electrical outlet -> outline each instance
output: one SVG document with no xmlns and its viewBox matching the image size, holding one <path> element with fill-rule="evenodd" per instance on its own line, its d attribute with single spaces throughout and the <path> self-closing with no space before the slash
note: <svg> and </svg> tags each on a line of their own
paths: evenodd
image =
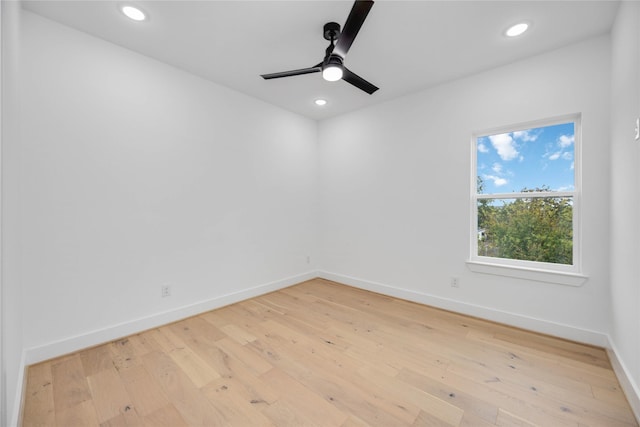
<svg viewBox="0 0 640 427">
<path fill-rule="evenodd" d="M 171 296 L 171 289 L 169 285 L 163 285 L 161 288 L 161 296 L 164 297 L 162 298 Z"/>
<path fill-rule="evenodd" d="M 640 117 L 637 117 L 635 123 L 635 140 L 639 140 L 640 138 Z"/>
<path fill-rule="evenodd" d="M 310 256 L 306 256 L 306 263 L 309 264 L 311 263 L 311 258 Z"/>
<path fill-rule="evenodd" d="M 450 284 L 452 286 L 450 287 L 459 288 L 459 279 L 456 277 L 453 277 L 452 276 Z"/>
</svg>

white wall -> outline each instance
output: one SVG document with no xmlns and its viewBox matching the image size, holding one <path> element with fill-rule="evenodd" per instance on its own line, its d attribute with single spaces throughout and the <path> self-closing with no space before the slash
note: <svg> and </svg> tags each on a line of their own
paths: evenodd
<svg viewBox="0 0 640 427">
<path fill-rule="evenodd" d="M 640 227 L 640 141 L 634 140 L 634 123 L 636 118 L 640 116 L 640 28 L 638 24 L 640 17 L 640 3 L 627 1 L 621 4 L 612 34 L 612 104 L 611 115 L 612 119 L 611 158 L 611 268 L 612 322 L 611 337 L 613 346 L 618 356 L 635 388 L 636 400 L 640 399 Z M 636 407 L 637 415 L 640 410 Z"/>
<path fill-rule="evenodd" d="M 19 60 L 20 26 L 20 5 L 16 2 L 1 2 L 2 50 L 2 131 L 1 176 L 2 209 L 1 213 L 2 227 L 2 259 L 0 292 L 1 296 L 0 317 L 0 337 L 1 342 L 0 365 L 0 425 L 8 425 L 12 415 L 16 409 L 16 391 L 20 389 L 22 378 L 21 368 L 23 351 L 22 290 L 20 278 L 20 239 L 18 227 L 20 212 L 18 207 L 19 141 L 18 81 L 20 70 Z"/>
<path fill-rule="evenodd" d="M 582 341 L 604 344 L 609 321 L 608 298 L 608 243 L 610 40 L 604 36 L 369 108 L 321 122 L 319 128 L 322 221 L 321 230 L 322 271 L 325 276 L 367 288 Z M 582 112 L 583 134 L 583 251 L 584 271 L 590 278 L 581 288 L 473 273 L 464 264 L 469 255 L 471 134 L 475 131 L 562 115 Z M 450 276 L 460 277 L 460 289 L 450 288 Z"/>
<path fill-rule="evenodd" d="M 317 241 L 317 123 L 282 110 L 171 67 L 24 11 L 21 46 L 21 145 L 6 141 L 19 163 L 8 180 L 19 181 L 19 199 L 13 209 L 20 212 L 21 258 L 23 341 L 28 363 L 163 321 L 188 314 L 312 277 L 313 263 Z M 172 297 L 160 298 L 160 286 L 171 284 Z"/>
</svg>

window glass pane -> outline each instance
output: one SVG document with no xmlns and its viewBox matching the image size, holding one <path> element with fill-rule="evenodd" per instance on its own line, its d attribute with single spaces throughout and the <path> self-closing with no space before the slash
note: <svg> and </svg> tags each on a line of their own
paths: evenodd
<svg viewBox="0 0 640 427">
<path fill-rule="evenodd" d="M 569 197 L 546 197 L 542 198 L 494 199 L 484 199 L 478 200 L 477 228 L 478 232 L 478 256 L 483 256 L 571 265 L 573 261 L 573 200 Z"/>
<path fill-rule="evenodd" d="M 487 194 L 518 192 L 529 190 L 556 191 L 575 191 L 574 172 L 574 139 L 575 133 L 574 122 L 561 124 L 486 136 L 477 138 L 477 159 L 478 193 Z"/>
</svg>

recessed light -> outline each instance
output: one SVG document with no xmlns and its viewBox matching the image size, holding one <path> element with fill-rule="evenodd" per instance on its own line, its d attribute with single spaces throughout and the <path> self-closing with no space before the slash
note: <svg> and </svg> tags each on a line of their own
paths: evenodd
<svg viewBox="0 0 640 427">
<path fill-rule="evenodd" d="M 522 34 L 527 31 L 529 27 L 529 23 L 525 22 L 521 22 L 510 27 L 505 33 L 506 36 L 511 37 L 516 37 Z"/>
<path fill-rule="evenodd" d="M 138 8 L 131 6 L 126 5 L 128 6 L 123 6 L 122 5 L 121 10 L 124 14 L 124 15 L 133 20 L 138 21 L 143 21 L 146 19 L 146 15 L 143 11 Z"/>
<path fill-rule="evenodd" d="M 327 104 L 327 101 L 324 99 L 317 99 L 314 101 L 316 105 L 321 106 L 323 106 Z"/>
</svg>

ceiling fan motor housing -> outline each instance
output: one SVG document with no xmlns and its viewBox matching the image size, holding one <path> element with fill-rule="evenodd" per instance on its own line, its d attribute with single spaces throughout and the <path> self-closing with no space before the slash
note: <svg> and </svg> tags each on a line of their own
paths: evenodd
<svg viewBox="0 0 640 427">
<path fill-rule="evenodd" d="M 340 34 L 340 24 L 339 24 L 335 22 L 329 22 L 324 25 L 323 35 L 326 40 L 337 40 Z"/>
<path fill-rule="evenodd" d="M 323 64 L 323 68 L 325 68 L 328 66 L 333 66 L 341 68 L 343 67 L 343 60 L 339 55 L 331 54 L 327 59 L 327 61 Z"/>
</svg>

